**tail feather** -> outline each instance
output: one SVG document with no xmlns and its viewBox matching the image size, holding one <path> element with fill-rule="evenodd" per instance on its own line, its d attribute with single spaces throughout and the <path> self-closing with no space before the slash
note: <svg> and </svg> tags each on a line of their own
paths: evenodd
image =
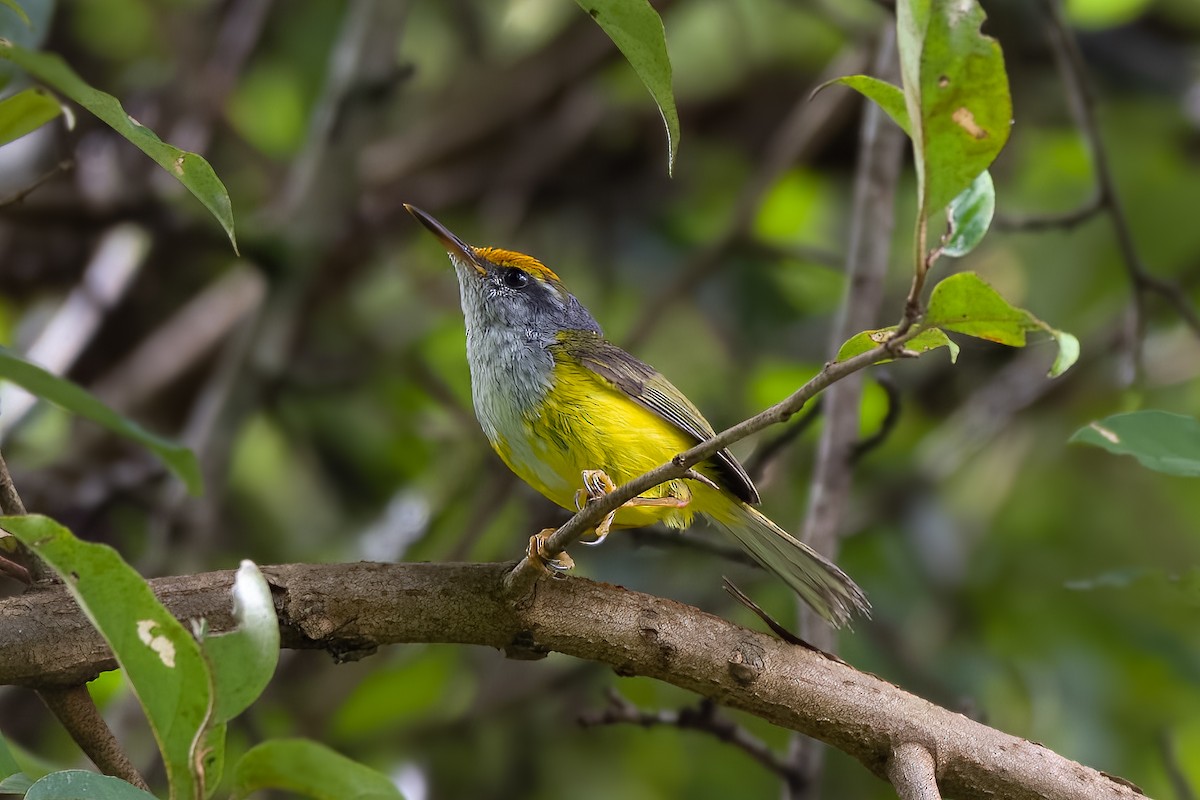
<svg viewBox="0 0 1200 800">
<path fill-rule="evenodd" d="M 740 546 L 765 567 L 780 577 L 821 616 L 837 627 L 846 624 L 855 613 L 869 617 L 870 605 L 861 588 L 835 564 L 780 528 L 765 516 L 745 503 L 731 503 L 728 513 L 709 514 L 710 521 L 736 540 Z"/>
</svg>

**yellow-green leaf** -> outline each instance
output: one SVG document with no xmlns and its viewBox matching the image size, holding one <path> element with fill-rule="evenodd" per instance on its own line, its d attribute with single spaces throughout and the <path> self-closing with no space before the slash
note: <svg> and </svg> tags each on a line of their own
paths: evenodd
<svg viewBox="0 0 1200 800">
<path fill-rule="evenodd" d="M 911 137 L 911 124 L 903 91 L 897 86 L 867 75 L 853 75 L 836 78 L 818 86 L 813 92 L 814 96 L 818 92 L 833 84 L 844 85 L 857 91 L 874 102 L 903 130 Z"/>
<path fill-rule="evenodd" d="M 55 54 L 30 50 L 0 38 L 0 58 L 12 61 L 31 75 L 51 86 L 92 113 L 136 146 L 191 191 L 220 223 L 233 245 L 237 249 L 231 203 L 227 190 L 207 161 L 200 155 L 177 148 L 164 142 L 153 132 L 127 114 L 117 99 L 88 85 L 65 61 Z"/>
<path fill-rule="evenodd" d="M 896 325 L 885 328 L 860 332 L 844 343 L 839 350 L 836 361 L 844 361 L 869 350 L 888 341 L 896 330 Z M 921 332 L 906 342 L 903 348 L 910 352 L 922 353 L 942 347 L 948 347 L 951 362 L 956 363 L 960 347 L 947 337 L 940 329 L 932 328 Z M 884 363 L 893 359 L 886 359 L 877 363 Z"/>
<path fill-rule="evenodd" d="M 1059 346 L 1059 352 L 1050 372 L 1051 378 L 1063 373 L 1077 360 L 1079 353 L 1078 340 L 1071 334 L 1056 330 L 1027 311 L 1013 306 L 975 273 L 963 272 L 948 277 L 934 287 L 921 327 L 926 328 L 937 328 L 1016 347 L 1025 347 L 1027 332 L 1041 331 L 1054 337 Z"/>
<path fill-rule="evenodd" d="M 44 89 L 32 87 L 0 100 L 0 146 L 24 136 L 59 116 L 63 112 L 60 104 Z"/>
</svg>

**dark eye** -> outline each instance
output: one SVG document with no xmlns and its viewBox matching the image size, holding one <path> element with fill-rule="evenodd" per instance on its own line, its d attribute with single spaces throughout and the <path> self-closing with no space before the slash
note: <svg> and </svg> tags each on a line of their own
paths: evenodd
<svg viewBox="0 0 1200 800">
<path fill-rule="evenodd" d="M 513 268 L 507 268 L 502 274 L 501 278 L 504 284 L 509 288 L 515 290 L 519 290 L 525 288 L 528 284 L 530 279 L 528 274 L 519 269 Z"/>
</svg>

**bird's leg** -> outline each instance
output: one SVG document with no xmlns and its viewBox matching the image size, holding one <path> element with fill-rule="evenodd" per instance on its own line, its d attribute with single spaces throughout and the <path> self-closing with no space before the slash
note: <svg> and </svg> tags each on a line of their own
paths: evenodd
<svg viewBox="0 0 1200 800">
<path fill-rule="evenodd" d="M 545 528 L 538 533 L 530 537 L 527 553 L 528 559 L 544 572 L 552 576 L 557 577 L 574 567 L 574 560 L 565 552 L 561 552 L 553 556 L 548 555 L 546 548 L 546 540 L 557 530 L 554 528 Z"/>
<path fill-rule="evenodd" d="M 615 510 L 606 515 L 595 528 L 596 539 L 581 543 L 592 546 L 601 544 L 609 533 L 617 512 L 621 508 L 650 506 L 680 508 L 686 507 L 690 502 L 690 497 L 684 498 L 672 495 L 661 497 L 634 497 Z M 588 502 L 599 499 L 615 490 L 616 485 L 604 470 L 583 470 L 582 477 L 584 488 L 576 491 L 575 500 L 576 507 L 581 510 Z"/>
</svg>

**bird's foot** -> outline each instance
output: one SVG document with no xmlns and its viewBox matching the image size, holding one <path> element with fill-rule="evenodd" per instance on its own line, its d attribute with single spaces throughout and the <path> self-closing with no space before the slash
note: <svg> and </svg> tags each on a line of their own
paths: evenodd
<svg viewBox="0 0 1200 800">
<path fill-rule="evenodd" d="M 556 528 L 547 528 L 530 537 L 527 553 L 528 559 L 542 571 L 553 577 L 562 577 L 564 573 L 575 566 L 572 558 L 565 551 L 550 555 L 546 547 L 546 543 L 550 536 L 555 532 Z"/>
<path fill-rule="evenodd" d="M 600 499 L 617 488 L 615 483 L 604 470 L 584 470 L 581 474 L 584 487 L 575 493 L 575 506 L 579 511 L 589 502 Z M 690 497 L 679 497 L 671 495 L 660 497 L 634 497 L 618 508 L 652 507 L 685 508 L 690 502 Z M 613 510 L 595 527 L 595 539 L 581 542 L 589 547 L 601 544 L 609 534 L 617 512 Z"/>
<path fill-rule="evenodd" d="M 575 504 L 578 510 L 582 510 L 587 503 L 601 498 L 615 490 L 616 485 L 604 470 L 585 470 L 581 474 L 584 487 L 576 491 Z M 589 541 L 581 541 L 581 543 L 590 546 L 596 546 L 602 543 L 608 535 L 616 515 L 614 511 L 609 513 L 595 527 L 595 538 Z"/>
</svg>

